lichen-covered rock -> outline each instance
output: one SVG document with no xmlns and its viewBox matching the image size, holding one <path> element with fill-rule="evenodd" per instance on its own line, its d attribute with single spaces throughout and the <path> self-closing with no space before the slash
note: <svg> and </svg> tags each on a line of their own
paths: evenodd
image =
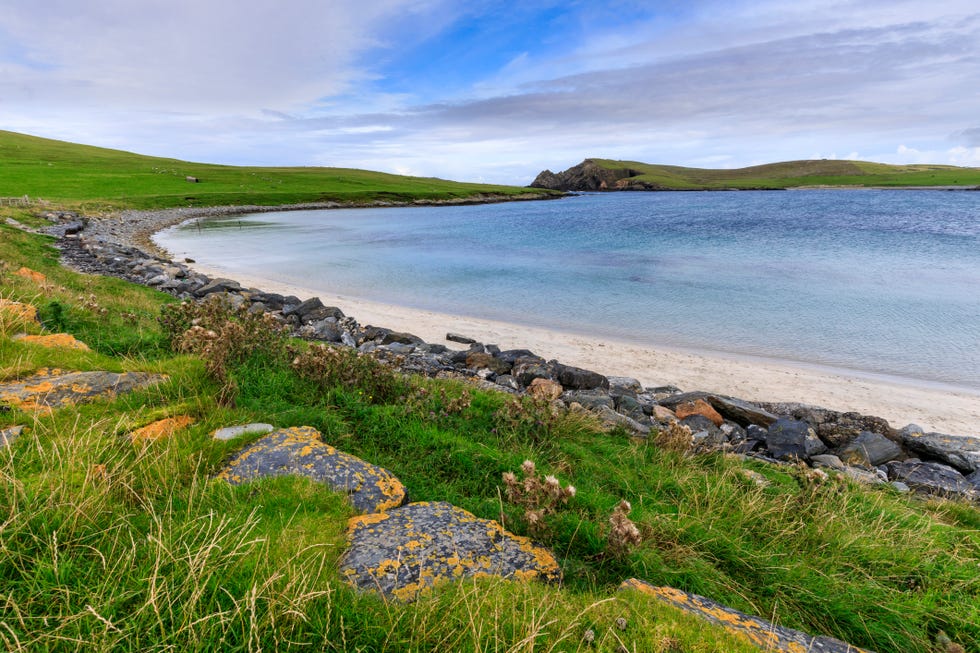
<svg viewBox="0 0 980 653">
<path fill-rule="evenodd" d="M 361 512 L 376 513 L 400 506 L 406 501 L 407 493 L 402 483 L 387 470 L 340 451 L 322 441 L 319 431 L 311 427 L 294 427 L 278 430 L 263 437 L 239 452 L 216 477 L 235 485 L 269 477 L 288 475 L 304 476 L 347 494 L 353 506 Z"/>
<path fill-rule="evenodd" d="M 175 433 L 185 428 L 195 422 L 193 418 L 186 415 L 178 416 L 161 419 L 146 425 L 130 433 L 129 438 L 134 444 L 141 443 L 148 443 L 171 437 Z"/>
<path fill-rule="evenodd" d="M 893 461 L 887 464 L 888 476 L 889 480 L 903 482 L 912 489 L 924 493 L 945 496 L 954 496 L 966 498 L 974 498 L 976 494 L 974 487 L 959 471 L 950 466 L 939 463 L 911 460 L 902 462 Z"/>
<path fill-rule="evenodd" d="M 856 647 L 834 638 L 810 635 L 804 632 L 779 626 L 761 618 L 743 613 L 704 597 L 668 587 L 658 587 L 644 581 L 634 578 L 626 581 L 621 585 L 621 589 L 632 589 L 657 598 L 665 603 L 705 619 L 732 633 L 744 636 L 753 644 L 763 651 L 785 653 L 872 653 L 867 650 Z"/>
<path fill-rule="evenodd" d="M 57 333 L 59 334 L 39 335 L 33 335 L 19 334 L 13 338 L 20 342 L 36 345 L 47 348 L 76 349 L 82 351 L 90 351 L 90 348 L 84 343 L 78 340 L 72 334 Z"/>
<path fill-rule="evenodd" d="M 361 589 L 378 591 L 385 595 L 405 600 L 414 599 L 420 592 L 440 583 L 476 576 L 497 576 L 516 579 L 539 579 L 555 581 L 560 579 L 560 569 L 553 555 L 547 550 L 532 543 L 529 539 L 509 533 L 497 522 L 478 518 L 466 511 L 445 502 L 425 502 L 412 504 L 386 513 L 361 516 L 350 519 L 348 531 L 349 548 L 340 561 L 341 571 L 351 584 Z"/>
<path fill-rule="evenodd" d="M 5 317 L 7 321 L 17 321 L 29 323 L 37 321 L 37 310 L 33 305 L 0 298 L 0 317 Z"/>
<path fill-rule="evenodd" d="M 9 445 L 19 438 L 23 432 L 25 427 L 23 425 L 19 425 L 0 429 L 0 449 L 1 449 Z"/>
<path fill-rule="evenodd" d="M 980 438 L 967 436 L 954 436 L 937 433 L 926 433 L 918 432 L 914 429 L 902 429 L 901 436 L 903 444 L 911 451 L 922 454 L 926 457 L 934 458 L 967 474 L 980 469 Z"/>
<path fill-rule="evenodd" d="M 549 401 L 555 400 L 560 397 L 563 391 L 563 387 L 558 382 L 542 378 L 535 378 L 531 383 L 527 390 L 528 394 L 536 398 L 540 398 Z"/>
<path fill-rule="evenodd" d="M 46 276 L 42 273 L 33 270 L 26 267 L 22 267 L 13 273 L 13 274 L 32 281 L 39 284 L 44 284 L 47 280 Z"/>
<path fill-rule="evenodd" d="M 159 383 L 168 377 L 163 375 L 139 372 L 114 373 L 101 371 L 81 372 L 66 372 L 58 369 L 46 368 L 25 379 L 0 384 L 0 404 L 9 405 L 26 411 L 45 410 L 111 397 Z"/>
<path fill-rule="evenodd" d="M 903 452 L 899 445 L 880 434 L 867 431 L 862 431 L 851 443 L 839 449 L 837 455 L 844 462 L 851 465 L 856 464 L 876 466 L 899 457 Z"/>
<path fill-rule="evenodd" d="M 724 418 L 707 402 L 703 399 L 696 399 L 694 400 L 677 404 L 674 411 L 678 419 L 682 420 L 688 416 L 697 415 L 705 417 L 713 423 L 715 427 L 720 427 L 724 422 Z"/>
</svg>

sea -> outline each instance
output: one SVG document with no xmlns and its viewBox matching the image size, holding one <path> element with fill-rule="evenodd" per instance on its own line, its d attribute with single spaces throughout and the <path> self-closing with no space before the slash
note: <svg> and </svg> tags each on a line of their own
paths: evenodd
<svg viewBox="0 0 980 653">
<path fill-rule="evenodd" d="M 476 205 L 288 211 L 191 221 L 157 235 L 157 242 L 175 255 L 234 271 L 332 293 L 439 312 L 485 318 L 655 346 L 724 353 L 810 364 L 980 391 L 980 192 L 921 190 L 820 190 L 788 191 L 586 193 L 557 200 Z"/>
</svg>

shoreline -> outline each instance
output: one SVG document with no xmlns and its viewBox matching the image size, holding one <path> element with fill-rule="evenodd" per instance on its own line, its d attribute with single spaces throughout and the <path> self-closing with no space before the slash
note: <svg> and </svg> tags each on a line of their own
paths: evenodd
<svg viewBox="0 0 980 653">
<path fill-rule="evenodd" d="M 356 318 L 363 325 L 380 326 L 417 335 L 427 342 L 462 348 L 444 340 L 449 331 L 506 349 L 526 348 L 543 357 L 608 375 L 635 377 L 645 386 L 673 385 L 685 390 L 700 390 L 733 396 L 756 402 L 792 402 L 824 407 L 834 410 L 882 416 L 896 429 L 914 422 L 926 430 L 961 435 L 980 434 L 980 393 L 967 388 L 942 388 L 939 383 L 887 377 L 869 372 L 836 369 L 809 363 L 760 358 L 724 352 L 691 351 L 663 346 L 654 346 L 496 320 L 450 314 L 380 302 L 338 294 L 311 284 L 300 285 L 262 275 L 260 271 L 247 272 L 194 262 L 187 265 L 206 276 L 232 279 L 245 286 L 306 299 L 314 296 Z"/>
</svg>

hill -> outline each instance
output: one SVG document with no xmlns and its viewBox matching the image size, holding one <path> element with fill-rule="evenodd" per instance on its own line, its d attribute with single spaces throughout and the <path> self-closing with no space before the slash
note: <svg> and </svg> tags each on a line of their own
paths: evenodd
<svg viewBox="0 0 980 653">
<path fill-rule="evenodd" d="M 189 206 L 253 205 L 278 205 L 333 201 L 357 204 L 376 201 L 445 200 L 528 194 L 526 188 L 456 182 L 433 178 L 409 177 L 355 169 L 320 167 L 242 167 L 189 162 L 59 141 L 0 130 L 0 197 L 28 197 L 85 209 L 112 208 L 150 209 Z"/>
<path fill-rule="evenodd" d="M 567 191 L 638 190 L 723 190 L 778 189 L 827 186 L 836 187 L 980 187 L 980 169 L 928 164 L 896 165 L 859 161 L 831 160 L 805 160 L 775 163 L 736 169 L 706 169 L 602 159 L 585 159 L 582 163 L 557 174 L 547 169 L 538 175 L 530 187 Z"/>
</svg>

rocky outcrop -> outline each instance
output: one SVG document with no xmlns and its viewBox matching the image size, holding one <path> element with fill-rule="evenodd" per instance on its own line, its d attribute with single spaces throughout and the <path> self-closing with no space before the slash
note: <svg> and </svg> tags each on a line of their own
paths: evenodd
<svg viewBox="0 0 980 653">
<path fill-rule="evenodd" d="M 490 575 L 521 580 L 538 579 L 557 582 L 561 576 L 557 561 L 549 551 L 532 543 L 529 539 L 509 533 L 497 522 L 478 518 L 464 510 L 444 502 L 425 502 L 412 504 L 384 513 L 351 518 L 348 528 L 348 549 L 340 560 L 341 572 L 354 587 L 405 600 L 413 600 L 420 593 L 436 585 L 469 577 Z"/>
<path fill-rule="evenodd" d="M 61 370 L 45 368 L 24 379 L 0 384 L 0 405 L 6 405 L 26 411 L 45 411 L 70 405 L 108 398 L 159 383 L 167 378 L 163 375 L 140 372 L 115 373 L 101 371 L 79 372 L 65 372 Z"/>
<path fill-rule="evenodd" d="M 549 170 L 542 171 L 531 184 L 532 188 L 567 191 L 642 190 L 657 190 L 658 186 L 634 178 L 643 173 L 629 168 L 613 169 L 603 167 L 591 159 L 585 159 L 583 162 L 562 172 L 556 173 Z"/>
<path fill-rule="evenodd" d="M 322 442 L 320 433 L 311 427 L 295 427 L 276 431 L 263 437 L 237 454 L 216 477 L 236 485 L 265 478 L 288 475 L 303 476 L 325 484 L 335 490 L 347 494 L 352 505 L 360 512 L 376 513 L 402 505 L 407 500 L 407 493 L 401 482 L 388 471 L 348 454 Z"/>
<path fill-rule="evenodd" d="M 746 638 L 762 651 L 789 653 L 819 652 L 824 653 L 872 653 L 831 637 L 815 636 L 778 625 L 756 616 L 746 614 L 723 605 L 708 598 L 669 587 L 658 587 L 644 581 L 633 578 L 622 583 L 621 590 L 635 590 L 688 613 L 693 614 L 721 627 L 729 632 Z"/>
</svg>

